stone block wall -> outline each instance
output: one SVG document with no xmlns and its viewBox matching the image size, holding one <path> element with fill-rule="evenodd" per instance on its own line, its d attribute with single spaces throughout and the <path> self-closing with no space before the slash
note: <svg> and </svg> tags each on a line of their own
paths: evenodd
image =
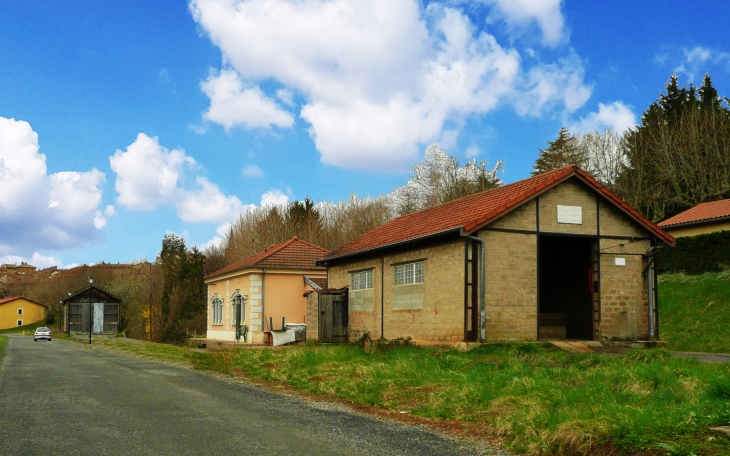
<svg viewBox="0 0 730 456">
<path fill-rule="evenodd" d="M 478 234 L 486 243 L 486 341 L 507 341 L 534 340 L 537 336 L 537 250 L 536 234 L 527 234 L 483 231 Z"/>
<path fill-rule="evenodd" d="M 539 196 L 540 212 L 539 228 L 541 232 L 547 232 L 571 234 L 586 234 L 595 235 L 597 230 L 597 217 L 596 210 L 598 194 L 576 178 L 571 178 Z M 574 224 L 558 223 L 557 205 L 568 206 L 580 206 L 582 210 L 582 221 L 580 225 Z M 603 219 L 600 224 L 603 225 Z"/>
<path fill-rule="evenodd" d="M 648 325 L 649 318 L 648 313 L 647 284 L 645 276 L 642 272 L 646 266 L 646 262 L 641 256 L 624 254 L 645 254 L 651 245 L 649 241 L 624 242 L 623 248 L 617 245 L 623 242 L 612 239 L 601 239 L 600 244 L 603 253 L 600 260 L 601 290 L 601 339 L 613 340 L 638 339 L 648 339 L 649 330 Z M 616 259 L 623 260 L 624 265 L 617 265 Z"/>
<path fill-rule="evenodd" d="M 421 249 L 370 260 L 334 266 L 329 269 L 329 286 L 335 288 L 349 286 L 350 272 L 370 268 L 374 268 L 372 293 L 373 299 L 372 310 L 349 311 L 349 340 L 356 340 L 368 331 L 374 339 L 383 335 L 387 338 L 410 337 L 421 342 L 458 342 L 463 340 L 464 331 L 463 324 L 464 242 L 456 242 L 448 244 Z M 424 259 L 424 284 L 395 286 L 394 264 Z M 385 316 L 381 327 L 381 305 Z M 384 297 L 381 303 L 381 278 Z M 383 262 L 386 267 L 383 275 Z"/>
</svg>

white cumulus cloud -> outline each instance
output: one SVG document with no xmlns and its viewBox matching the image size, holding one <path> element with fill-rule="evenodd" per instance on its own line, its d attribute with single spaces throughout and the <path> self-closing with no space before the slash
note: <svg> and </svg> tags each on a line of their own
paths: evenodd
<svg viewBox="0 0 730 456">
<path fill-rule="evenodd" d="M 276 206 L 281 206 L 289 204 L 289 197 L 280 190 L 275 189 L 269 191 L 262 195 L 261 200 L 261 207 Z"/>
<path fill-rule="evenodd" d="M 117 175 L 115 187 L 118 194 L 117 202 L 128 209 L 147 211 L 152 211 L 160 204 L 177 200 L 179 185 L 184 166 L 195 164 L 195 160 L 185 154 L 184 150 L 180 149 L 169 150 L 160 145 L 157 137 L 150 137 L 143 133 L 139 133 L 135 141 L 124 151 L 118 150 L 110 159 L 111 168 Z"/>
<path fill-rule="evenodd" d="M 124 151 L 119 150 L 110 158 L 111 168 L 116 174 L 117 203 L 130 210 L 151 211 L 161 205 L 170 205 L 176 208 L 179 217 L 185 222 L 211 222 L 220 223 L 233 221 L 245 207 L 235 195 L 224 195 L 218 186 L 201 176 L 194 177 L 195 185 L 186 186 L 187 176 L 196 161 L 181 149 L 170 150 L 160 144 L 157 137 L 150 137 L 143 133 L 139 133 L 135 141 Z"/>
<path fill-rule="evenodd" d="M 210 107 L 203 115 L 204 119 L 223 125 L 227 130 L 235 126 L 242 126 L 248 128 L 269 128 L 273 126 L 287 128 L 293 126 L 294 120 L 290 113 L 280 108 L 274 100 L 266 96 L 258 86 L 244 88 L 241 80 L 236 72 L 231 70 L 222 70 L 220 74 L 212 73 L 207 80 L 201 83 L 201 88 L 211 101 Z"/>
<path fill-rule="evenodd" d="M 97 217 L 102 198 L 101 184 L 105 183 L 105 174 L 95 169 L 86 172 L 64 171 L 52 174 L 47 173 L 46 156 L 39 152 L 38 136 L 29 123 L 24 121 L 0 117 L 0 255 L 19 255 L 25 258 L 38 249 L 52 249 L 61 250 L 78 247 L 101 240 L 100 225 Z"/>
<path fill-rule="evenodd" d="M 637 120 L 630 107 L 619 101 L 616 101 L 610 104 L 599 103 L 599 108 L 597 112 L 592 112 L 570 127 L 570 130 L 574 133 L 584 134 L 591 133 L 595 131 L 602 133 L 606 130 L 611 130 L 616 133 L 625 131 L 636 126 Z"/>
<path fill-rule="evenodd" d="M 539 115 L 554 109 L 573 112 L 585 103 L 592 91 L 583 81 L 582 61 L 572 54 L 555 63 L 539 62 L 526 69 L 518 50 L 500 45 L 494 36 L 476 26 L 454 1 L 451 8 L 435 2 L 425 6 L 414 0 L 192 0 L 189 7 L 194 18 L 223 55 L 223 71 L 211 75 L 202 85 L 212 101 L 204 119 L 229 128 L 239 125 L 248 128 L 293 125 L 293 116 L 262 90 L 261 82 L 275 81 L 283 86 L 274 95 L 285 104 L 293 103 L 292 93 L 303 99 L 298 115 L 310 125 L 309 132 L 325 164 L 380 170 L 398 168 L 414 161 L 421 146 L 445 139 L 455 142 L 466 117 L 488 113 L 502 102 L 514 105 L 520 115 Z M 548 43 L 555 42 L 564 29 L 558 1 L 550 1 L 543 5 L 527 0 L 520 0 L 521 12 L 502 1 L 488 3 L 511 20 L 539 24 Z"/>
</svg>

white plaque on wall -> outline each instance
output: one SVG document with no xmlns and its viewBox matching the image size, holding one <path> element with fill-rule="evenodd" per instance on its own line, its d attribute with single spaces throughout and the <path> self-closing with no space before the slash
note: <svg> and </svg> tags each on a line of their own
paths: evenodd
<svg viewBox="0 0 730 456">
<path fill-rule="evenodd" d="M 625 266 L 626 263 L 625 258 L 615 258 L 615 265 L 620 266 Z"/>
<path fill-rule="evenodd" d="M 582 224 L 582 206 L 571 206 L 557 205 L 557 222 L 565 224 Z"/>
</svg>

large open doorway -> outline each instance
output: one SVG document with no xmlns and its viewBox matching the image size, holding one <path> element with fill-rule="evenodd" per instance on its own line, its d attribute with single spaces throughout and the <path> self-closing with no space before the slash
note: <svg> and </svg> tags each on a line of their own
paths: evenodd
<svg viewBox="0 0 730 456">
<path fill-rule="evenodd" d="M 591 284 L 591 256 L 594 239 L 581 237 L 541 235 L 539 245 L 540 250 L 539 261 L 540 274 L 539 289 L 539 339 L 573 339 L 594 340 L 593 324 L 593 304 Z"/>
</svg>

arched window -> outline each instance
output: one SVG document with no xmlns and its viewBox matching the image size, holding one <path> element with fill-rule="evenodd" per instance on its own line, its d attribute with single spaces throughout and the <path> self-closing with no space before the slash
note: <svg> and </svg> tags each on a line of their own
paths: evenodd
<svg viewBox="0 0 730 456">
<path fill-rule="evenodd" d="M 241 325 L 245 324 L 246 312 L 246 296 L 242 295 L 239 290 L 235 290 L 237 291 L 231 296 L 232 308 L 233 311 L 231 324 L 235 326 L 239 321 Z"/>
<path fill-rule="evenodd" d="M 222 325 L 223 303 L 222 299 L 216 294 L 212 299 L 212 325 Z"/>
</svg>

